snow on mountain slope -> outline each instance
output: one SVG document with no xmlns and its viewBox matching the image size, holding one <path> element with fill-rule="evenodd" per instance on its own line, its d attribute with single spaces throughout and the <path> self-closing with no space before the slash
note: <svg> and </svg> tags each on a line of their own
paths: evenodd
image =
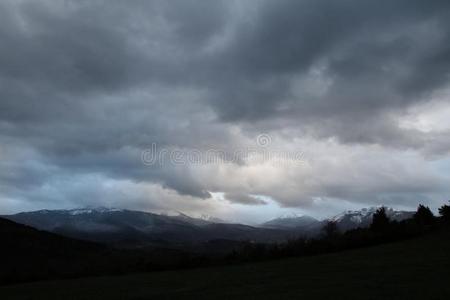
<svg viewBox="0 0 450 300">
<path fill-rule="evenodd" d="M 371 207 L 369 208 L 364 208 L 360 210 L 349 210 L 330 218 L 330 220 L 336 222 L 339 228 L 343 231 L 353 229 L 359 227 L 367 227 L 371 225 L 373 214 L 381 207 Z M 406 219 L 411 218 L 414 212 L 402 211 L 398 211 L 391 208 L 386 208 L 386 214 L 391 220 L 400 221 Z"/>
<path fill-rule="evenodd" d="M 367 227 L 371 224 L 373 215 L 380 207 L 371 207 L 367 208 L 364 208 L 360 210 L 348 210 L 326 220 L 320 221 L 311 217 L 294 213 L 288 213 L 262 224 L 261 227 L 269 228 L 288 229 L 294 229 L 300 231 L 318 234 L 320 230 L 328 220 L 336 222 L 341 231 L 345 231 L 359 227 Z M 413 212 L 403 211 L 398 211 L 391 208 L 386 208 L 386 214 L 391 220 L 400 221 L 412 217 Z"/>
</svg>

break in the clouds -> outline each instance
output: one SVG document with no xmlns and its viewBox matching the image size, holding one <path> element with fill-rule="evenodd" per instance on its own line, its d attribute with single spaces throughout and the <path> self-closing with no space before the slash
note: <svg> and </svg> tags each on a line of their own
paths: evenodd
<svg viewBox="0 0 450 300">
<path fill-rule="evenodd" d="M 373 1 L 356 0 L 204 1 L 11 1 L 0 2 L 0 211 L 4 213 L 31 209 L 104 205 L 158 211 L 182 211 L 194 214 L 209 213 L 223 218 L 252 221 L 274 216 L 283 209 L 296 209 L 319 216 L 329 215 L 345 208 L 384 204 L 409 209 L 421 202 L 434 206 L 450 197 L 450 2 L 442 0 L 421 1 L 417 0 Z M 158 151 L 175 150 L 185 153 L 202 153 L 213 150 L 226 154 L 221 161 L 176 163 L 166 158 L 159 164 L 142 163 L 142 153 L 156 144 Z M 234 152 L 261 146 L 255 143 L 262 133 L 271 139 L 262 149 L 266 152 L 301 154 L 301 163 L 284 157 L 255 159 L 255 155 L 230 159 Z"/>
</svg>

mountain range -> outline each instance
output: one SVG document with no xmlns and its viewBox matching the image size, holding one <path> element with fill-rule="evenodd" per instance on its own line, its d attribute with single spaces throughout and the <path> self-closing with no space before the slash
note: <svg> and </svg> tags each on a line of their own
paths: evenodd
<svg viewBox="0 0 450 300">
<path fill-rule="evenodd" d="M 194 218 L 182 213 L 171 215 L 165 215 L 139 211 L 121 209 L 95 208 L 89 208 L 66 210 L 44 210 L 20 213 L 3 217 L 18 223 L 24 224 L 39 229 L 73 238 L 109 244 L 123 248 L 146 247 L 185 247 L 215 241 L 225 240 L 230 241 L 279 242 L 300 236 L 311 237 L 319 235 L 325 223 L 329 220 L 336 222 L 338 228 L 342 231 L 369 226 L 373 215 L 377 208 L 373 207 L 355 211 L 347 211 L 327 220 L 318 220 L 309 216 L 292 214 L 284 215 L 256 226 L 229 223 L 212 217 L 200 218 Z M 385 211 L 391 219 L 399 221 L 411 217 L 414 212 L 398 211 L 389 208 Z"/>
<path fill-rule="evenodd" d="M 122 247 L 165 246 L 182 246 L 207 242 L 213 240 L 243 240 L 259 242 L 273 242 L 285 240 L 286 232 L 278 229 L 254 227 L 240 224 L 219 223 L 199 218 L 193 218 L 183 214 L 171 216 L 138 211 L 115 209 L 95 208 L 97 209 L 51 210 L 44 210 L 21 213 L 4 217 L 18 223 L 25 224 L 43 230 L 74 238 L 111 244 Z"/>
</svg>

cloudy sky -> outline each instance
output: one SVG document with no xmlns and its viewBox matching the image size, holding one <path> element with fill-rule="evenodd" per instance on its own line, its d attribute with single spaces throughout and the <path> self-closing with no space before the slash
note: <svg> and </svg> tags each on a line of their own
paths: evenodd
<svg viewBox="0 0 450 300">
<path fill-rule="evenodd" d="M 395 208 L 412 209 L 421 203 L 436 207 L 450 198 L 450 2 L 446 0 L 349 0 L 161 1 L 39 1 L 5 0 L 0 2 L 0 213 L 12 213 L 25 210 L 103 206 L 155 211 L 181 211 L 194 215 L 208 214 L 226 219 L 250 223 L 265 220 L 286 212 L 306 213 L 318 217 L 326 217 L 344 210 L 384 204 Z"/>
</svg>

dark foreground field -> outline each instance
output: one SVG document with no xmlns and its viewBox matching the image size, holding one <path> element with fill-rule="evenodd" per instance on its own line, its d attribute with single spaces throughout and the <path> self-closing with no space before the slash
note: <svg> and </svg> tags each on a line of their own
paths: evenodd
<svg viewBox="0 0 450 300">
<path fill-rule="evenodd" d="M 310 299 L 450 299 L 450 233 L 441 233 L 402 242 L 326 255 L 310 257 L 287 259 L 269 262 L 181 271 L 171 271 L 115 277 L 103 277 L 31 283 L 0 288 L 0 299 L 137 299 L 231 299 L 235 298 L 250 299 L 281 299 L 285 298 Z"/>
</svg>

